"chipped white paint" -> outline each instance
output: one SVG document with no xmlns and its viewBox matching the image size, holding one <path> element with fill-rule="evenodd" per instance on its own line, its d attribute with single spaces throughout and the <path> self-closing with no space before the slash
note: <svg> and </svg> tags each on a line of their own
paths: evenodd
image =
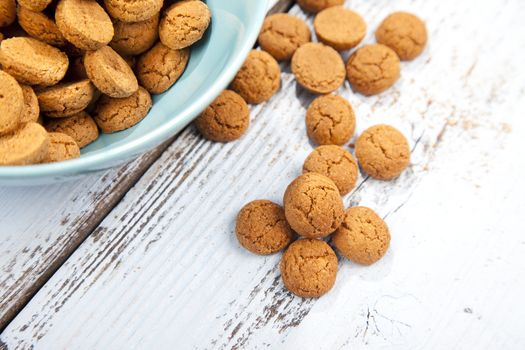
<svg viewBox="0 0 525 350">
<path fill-rule="evenodd" d="M 142 348 L 284 348 L 328 349 L 347 348 L 458 348 L 515 349 L 525 347 L 523 328 L 525 281 L 525 241 L 521 218 L 525 212 L 524 192 L 525 159 L 523 155 L 525 122 L 518 113 L 525 108 L 525 68 L 521 60 L 525 53 L 524 22 L 525 8 L 520 0 L 423 2 L 381 0 L 348 2 L 368 20 L 370 30 L 389 12 L 406 8 L 426 18 L 430 33 L 430 46 L 418 60 L 403 64 L 401 82 L 381 96 L 367 98 L 352 94 L 347 84 L 340 91 L 355 107 L 359 132 L 378 121 L 393 124 L 405 132 L 413 146 L 412 167 L 394 182 L 381 182 L 361 177 L 359 187 L 344 199 L 346 204 L 370 205 L 386 218 L 393 235 L 392 246 L 386 257 L 374 266 L 363 268 L 341 259 L 336 287 L 320 300 L 294 298 L 282 288 L 277 267 L 279 256 L 257 257 L 240 249 L 233 235 L 234 215 L 245 202 L 257 198 L 268 198 L 280 202 L 285 186 L 299 173 L 303 159 L 311 150 L 304 128 L 304 113 L 313 96 L 296 87 L 287 66 L 283 66 L 283 89 L 268 103 L 252 108 L 252 124 L 247 135 L 238 142 L 222 145 L 201 140 L 190 128 L 177 139 L 30 302 L 0 336 L 9 349 L 32 347 L 45 349 Z M 365 41 L 372 42 L 371 30 Z"/>
</svg>

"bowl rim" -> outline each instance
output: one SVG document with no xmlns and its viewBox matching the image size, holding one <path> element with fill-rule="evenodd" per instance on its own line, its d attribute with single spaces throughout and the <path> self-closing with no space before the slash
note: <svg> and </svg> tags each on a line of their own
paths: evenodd
<svg viewBox="0 0 525 350">
<path fill-rule="evenodd" d="M 176 129 L 182 124 L 187 125 L 201 112 L 202 106 L 207 106 L 224 90 L 233 79 L 244 62 L 249 53 L 253 48 L 268 9 L 268 0 L 256 0 L 256 16 L 252 22 L 251 30 L 247 30 L 246 39 L 242 44 L 238 52 L 233 58 L 230 65 L 220 73 L 219 77 L 212 83 L 207 91 L 196 99 L 192 104 L 185 109 L 175 118 L 170 119 L 162 126 L 124 144 L 116 146 L 108 151 L 92 154 L 79 158 L 55 163 L 13 166 L 0 166 L 0 180 L 12 178 L 23 178 L 27 179 L 54 176 L 58 177 L 98 171 L 113 167 L 97 167 L 97 164 L 110 163 L 121 164 L 126 157 L 132 155 L 134 159 L 154 147 L 159 145 L 177 133 Z"/>
</svg>

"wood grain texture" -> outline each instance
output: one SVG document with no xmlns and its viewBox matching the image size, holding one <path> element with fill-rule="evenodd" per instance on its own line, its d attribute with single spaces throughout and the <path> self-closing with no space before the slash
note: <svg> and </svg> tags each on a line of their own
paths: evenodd
<svg viewBox="0 0 525 350">
<path fill-rule="evenodd" d="M 411 168 L 394 182 L 380 182 L 361 176 L 358 188 L 345 198 L 346 205 L 370 205 L 385 218 L 393 234 L 392 246 L 386 257 L 373 267 L 359 267 L 342 259 L 335 289 L 319 300 L 295 298 L 282 287 L 277 266 L 280 256 L 258 257 L 241 250 L 233 235 L 234 217 L 244 203 L 260 197 L 280 202 L 286 185 L 300 172 L 302 162 L 312 148 L 305 135 L 304 112 L 314 96 L 297 87 L 285 64 L 281 91 L 268 103 L 252 108 L 252 124 L 247 135 L 237 142 L 224 145 L 203 141 L 191 127 L 175 141 L 0 336 L 9 349 L 36 347 L 41 348 L 215 348 L 219 349 L 274 348 L 336 349 L 341 348 L 522 348 L 525 340 L 520 324 L 525 314 L 525 306 L 520 302 L 525 288 L 524 241 L 519 219 L 525 212 L 523 179 L 525 160 L 522 154 L 525 125 L 519 114 L 525 106 L 525 68 L 522 63 L 525 44 L 523 36 L 525 9 L 518 0 L 499 2 L 456 1 L 424 2 L 378 0 L 347 3 L 364 16 L 373 29 L 386 14 L 396 9 L 409 9 L 427 20 L 431 45 L 417 61 L 402 64 L 403 78 L 388 92 L 370 99 L 352 93 L 347 84 L 339 91 L 354 105 L 359 132 L 379 121 L 395 125 L 407 134 L 413 150 Z M 475 7 L 477 16 L 472 16 L 470 10 Z M 303 16 L 296 7 L 291 12 Z M 372 42 L 371 32 L 365 41 Z"/>
</svg>

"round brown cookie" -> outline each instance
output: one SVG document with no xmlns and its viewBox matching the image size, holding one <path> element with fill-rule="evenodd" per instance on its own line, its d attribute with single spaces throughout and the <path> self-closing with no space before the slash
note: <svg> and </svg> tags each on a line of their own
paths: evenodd
<svg viewBox="0 0 525 350">
<path fill-rule="evenodd" d="M 365 130 L 359 137 L 356 142 L 355 147 L 356 156 L 363 170 L 369 175 L 374 178 L 382 180 L 390 180 L 400 175 L 402 171 L 406 169 L 410 162 L 410 149 L 407 141 L 403 134 L 392 126 L 382 124 L 373 126 Z"/>
<path fill-rule="evenodd" d="M 283 255 L 279 266 L 283 282 L 286 288 L 291 292 L 301 297 L 319 297 L 327 293 L 333 286 L 335 282 L 338 268 L 338 260 L 336 255 L 332 248 L 325 242 L 321 240 L 309 239 L 299 239 L 290 245 Z"/>
<path fill-rule="evenodd" d="M 386 46 L 379 44 L 374 44 L 370 45 L 366 45 L 356 51 L 350 58 L 346 67 L 348 79 L 354 90 L 368 96 L 380 93 L 392 86 L 398 79 L 400 75 L 400 62 L 396 53 Z"/>
<path fill-rule="evenodd" d="M 67 117 L 78 113 L 86 108 L 92 100 L 94 96 L 95 88 L 88 78 L 77 82 L 63 83 L 38 91 L 37 95 L 41 110 L 47 117 Z"/>
<path fill-rule="evenodd" d="M 173 4 L 165 11 L 159 26 L 159 36 L 162 43 L 167 46 L 173 49 L 182 49 L 190 46 L 202 38 L 211 21 L 211 14 L 206 4 L 201 1 L 190 0 L 188 1 L 180 1 Z"/>
<path fill-rule="evenodd" d="M 105 46 L 95 51 L 87 51 L 84 57 L 84 65 L 88 76 L 95 86 L 103 93 L 115 98 L 122 98 L 130 96 L 137 91 L 138 87 L 137 79 L 132 70 L 125 60 L 109 46 Z"/>
<path fill-rule="evenodd" d="M 51 0 L 17 0 L 18 4 L 21 6 L 33 11 L 42 11 L 53 1 Z"/>
<path fill-rule="evenodd" d="M 22 125 L 13 132 L 0 136 L 0 165 L 22 165 L 35 164 L 41 162 L 47 154 L 49 145 L 49 138 L 45 129 L 41 125 L 31 122 Z"/>
<path fill-rule="evenodd" d="M 255 200 L 245 205 L 240 211 L 237 217 L 236 226 L 236 235 L 240 244 L 249 251 L 257 254 L 266 255 L 275 253 L 283 249 L 291 243 L 293 236 L 293 232 L 286 220 L 282 207 L 268 200 Z"/>
<path fill-rule="evenodd" d="M 99 99 L 93 116 L 95 121 L 101 130 L 105 133 L 112 133 L 127 129 L 137 124 L 146 116 L 152 105 L 151 96 L 144 88 L 140 87 L 137 91 L 129 97 L 117 99 L 104 95 Z"/>
<path fill-rule="evenodd" d="M 297 0 L 297 2 L 302 9 L 308 12 L 315 13 L 319 12 L 327 8 L 334 6 L 342 5 L 344 4 L 344 0 Z"/>
<path fill-rule="evenodd" d="M 45 123 L 45 127 L 48 132 L 58 132 L 66 134 L 73 138 L 81 149 L 97 139 L 99 135 L 99 132 L 96 123 L 90 115 L 83 111 L 71 117 L 48 119 Z"/>
<path fill-rule="evenodd" d="M 318 238 L 327 236 L 336 230 L 339 226 L 343 218 L 344 212 L 343 203 L 338 189 L 334 182 L 325 176 L 315 173 L 307 173 L 298 177 L 288 186 L 284 195 L 284 205 L 286 218 L 293 230 L 302 236 L 309 238 Z"/>
<path fill-rule="evenodd" d="M 221 94 L 194 122 L 201 135 L 210 140 L 221 142 L 226 142 L 238 139 L 242 136 L 249 126 L 249 108 L 245 101 L 236 93 L 230 90 L 224 90 Z"/>
<path fill-rule="evenodd" d="M 332 48 L 319 43 L 308 43 L 301 46 L 292 57 L 291 66 L 292 71 L 300 85 L 312 92 L 322 94 L 326 94 L 335 91 L 343 84 L 345 77 L 345 68 L 344 63 L 339 53 Z"/>
<path fill-rule="evenodd" d="M 352 207 L 347 210 L 343 222 L 333 236 L 333 243 L 343 256 L 359 264 L 368 265 L 372 264 L 382 258 L 385 254 L 389 246 L 391 237 L 386 223 L 372 210 L 366 207 Z"/>
<path fill-rule="evenodd" d="M 281 70 L 276 60 L 271 55 L 264 51 L 252 50 L 243 65 L 230 85 L 230 88 L 239 94 L 247 103 L 256 104 L 261 103 L 268 100 L 277 92 L 280 87 L 280 78 Z"/>
<path fill-rule="evenodd" d="M 352 107 L 347 100 L 340 96 L 330 95 L 325 95 L 317 98 L 311 103 L 307 111 L 306 118 L 306 122 L 307 132 L 310 139 L 317 144 L 322 145 L 333 144 L 338 145 L 342 145 L 349 141 L 353 135 L 355 130 L 355 116 Z"/>
<path fill-rule="evenodd" d="M 30 86 L 24 85 L 19 85 L 21 86 L 24 98 L 24 107 L 21 116 L 20 123 L 37 122 L 39 118 L 40 114 L 40 109 L 37 97 L 34 91 Z"/>
<path fill-rule="evenodd" d="M 414 15 L 406 12 L 395 12 L 385 18 L 376 31 L 376 39 L 378 43 L 386 45 L 395 51 L 401 60 L 411 60 L 417 57 L 423 50 L 427 42 L 427 32 L 425 24 L 421 19 Z"/>
<path fill-rule="evenodd" d="M 8 74 L 0 70 L 0 135 L 11 132 L 18 126 L 21 121 L 21 116 L 24 109 L 24 97 L 23 90 L 15 79 Z"/>
<path fill-rule="evenodd" d="M 110 18 L 101 6 L 94 0 L 59 0 L 55 14 L 56 24 L 66 39 L 77 47 L 84 50 L 97 50 L 110 42 L 114 34 L 113 25 Z"/>
<path fill-rule="evenodd" d="M 163 0 L 104 0 L 105 7 L 111 16 L 116 19 L 125 22 L 137 22 L 144 21 L 159 13 L 163 5 Z"/>
<path fill-rule="evenodd" d="M 307 173 L 310 172 L 318 173 L 331 179 L 336 185 L 341 195 L 349 193 L 354 187 L 356 183 L 358 175 L 358 166 L 356 161 L 351 154 L 340 146 L 332 145 L 325 145 L 315 148 L 306 159 L 303 166 L 303 172 Z"/>
<path fill-rule="evenodd" d="M 285 60 L 290 60 L 297 48 L 311 40 L 311 35 L 310 30 L 304 21 L 294 16 L 286 14 L 279 13 L 268 16 L 265 20 L 258 38 L 258 42 L 262 49 L 272 55 L 275 59 L 280 61 Z"/>
<path fill-rule="evenodd" d="M 366 33 L 366 24 L 362 17 L 357 13 L 341 6 L 336 6 L 325 9 L 316 15 L 314 22 L 314 28 L 318 39 L 324 43 L 340 51 L 350 49 L 358 45 L 362 40 Z"/>
<path fill-rule="evenodd" d="M 43 161 L 44 163 L 64 161 L 80 157 L 80 151 L 79 147 L 73 138 L 63 133 L 58 133 L 52 132 L 48 134 L 50 141 L 48 152 Z"/>
<path fill-rule="evenodd" d="M 116 21 L 114 23 L 114 29 L 115 33 L 112 40 L 109 45 L 117 52 L 123 56 L 130 55 L 138 55 L 150 49 L 156 41 L 158 37 L 158 28 L 159 16 L 158 14 L 144 21 L 132 23 L 128 22 Z"/>
<path fill-rule="evenodd" d="M 141 85 L 145 87 L 151 94 L 159 94 L 166 91 L 177 81 L 184 71 L 188 62 L 190 55 L 189 49 L 173 50 L 159 42 L 148 51 L 140 56 L 137 62 L 136 68 L 137 76 Z"/>
<path fill-rule="evenodd" d="M 16 19 L 16 4 L 15 0 L 0 0 L 0 27 L 5 27 L 11 25 Z"/>
<path fill-rule="evenodd" d="M 56 48 L 32 38 L 22 37 L 17 37 L 4 40 L 0 44 L 0 62 L 3 70 L 10 74 L 21 83 L 31 85 L 51 86 L 55 84 L 63 78 L 68 68 L 68 56 Z"/>
<path fill-rule="evenodd" d="M 57 46 L 63 46 L 66 44 L 66 40 L 58 28 L 54 21 L 45 14 L 41 12 L 33 11 L 29 9 L 19 6 L 17 10 L 18 16 L 18 22 L 23 29 L 31 36 L 50 45 Z"/>
</svg>

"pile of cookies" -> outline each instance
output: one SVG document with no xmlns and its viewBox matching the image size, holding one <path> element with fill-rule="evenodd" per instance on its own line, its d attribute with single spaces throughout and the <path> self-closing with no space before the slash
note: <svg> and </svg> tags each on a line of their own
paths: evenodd
<svg viewBox="0 0 525 350">
<path fill-rule="evenodd" d="M 21 165 L 68 160 L 80 156 L 80 149 L 98 138 L 99 132 L 112 133 L 132 127 L 146 116 L 152 105 L 151 94 L 159 94 L 170 88 L 182 75 L 189 59 L 191 45 L 201 39 L 210 24 L 211 14 L 206 4 L 199 0 L 188 0 L 164 3 L 164 0 L 100 0 L 0 0 L 0 159 L 0 165 Z"/>
<path fill-rule="evenodd" d="M 286 14 L 275 14 L 266 18 L 258 39 L 261 50 L 253 50 L 230 86 L 196 121 L 196 126 L 203 136 L 212 140 L 224 142 L 237 139 L 247 130 L 249 123 L 249 104 L 261 103 L 271 98 L 280 88 L 280 69 L 278 61 L 288 61 L 298 84 L 310 92 L 321 95 L 313 100 L 306 113 L 305 121 L 308 138 L 318 146 L 306 159 L 303 166 L 303 173 L 290 184 L 284 194 L 284 207 L 267 200 L 256 200 L 245 205 L 237 216 L 236 235 L 242 247 L 256 254 L 272 254 L 285 249 L 280 265 L 282 279 L 287 289 L 300 297 L 318 297 L 329 291 L 335 283 L 338 266 L 338 260 L 334 250 L 325 240 L 330 236 L 332 245 L 345 257 L 359 264 L 370 265 L 383 257 L 390 245 L 390 232 L 385 222 L 370 208 L 359 206 L 345 210 L 341 196 L 351 192 L 356 184 L 360 167 L 368 176 L 380 180 L 390 180 L 399 176 L 410 164 L 410 147 L 404 135 L 392 126 L 381 124 L 370 127 L 359 135 L 355 143 L 355 157 L 343 147 L 354 137 L 356 118 L 352 107 L 346 99 L 332 93 L 340 88 L 347 78 L 355 92 L 368 96 L 378 94 L 390 88 L 400 78 L 400 61 L 414 59 L 423 51 L 427 40 L 426 25 L 416 16 L 403 12 L 393 13 L 382 22 L 375 32 L 377 43 L 362 46 L 353 51 L 345 65 L 340 52 L 355 49 L 366 35 L 367 24 L 359 14 L 342 6 L 343 0 L 297 0 L 304 11 L 316 14 L 313 24 L 318 42 L 311 42 L 312 36 L 308 25 L 299 18 Z"/>
</svg>

